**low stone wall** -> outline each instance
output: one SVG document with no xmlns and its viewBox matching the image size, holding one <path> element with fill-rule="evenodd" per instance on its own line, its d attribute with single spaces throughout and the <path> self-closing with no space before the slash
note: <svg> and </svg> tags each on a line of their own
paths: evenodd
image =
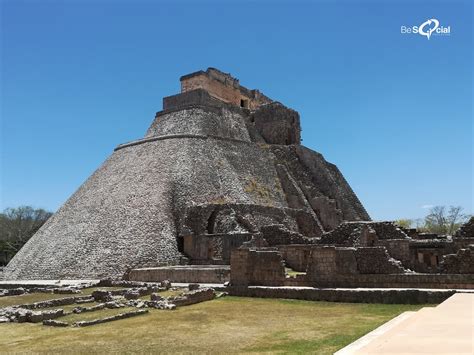
<svg viewBox="0 0 474 355">
<path fill-rule="evenodd" d="M 315 301 L 362 303 L 408 304 L 429 304 L 440 303 L 457 292 L 453 290 L 430 290 L 412 289 L 390 290 L 352 290 L 330 289 L 306 288 L 280 287 L 256 286 L 250 286 L 248 287 L 229 287 L 229 295 L 248 297 L 271 298 L 296 299 Z"/>
<path fill-rule="evenodd" d="M 75 297 L 68 297 L 64 298 L 54 299 L 27 304 L 18 305 L 18 307 L 28 309 L 36 309 L 54 307 L 73 304 L 78 303 L 82 303 L 93 302 L 94 298 L 91 296 L 79 296 Z"/>
<path fill-rule="evenodd" d="M 359 287 L 376 288 L 420 288 L 443 289 L 474 289 L 474 274 L 359 274 L 355 275 L 324 275 L 314 276 L 311 280 L 310 284 L 315 287 L 336 287 L 355 288 Z"/>
<path fill-rule="evenodd" d="M 173 298 L 168 298 L 168 302 L 173 304 L 178 307 L 185 306 L 198 303 L 211 300 L 215 298 L 215 294 L 213 288 L 205 288 L 203 289 L 199 289 L 188 292 L 181 296 L 177 296 Z"/>
<path fill-rule="evenodd" d="M 13 322 L 24 323 L 22 322 L 38 323 L 43 321 L 60 317 L 64 315 L 63 309 L 46 310 L 42 311 L 37 311 L 19 307 L 8 307 L 0 309 L 0 323 Z"/>
<path fill-rule="evenodd" d="M 135 281 L 154 282 L 159 282 L 164 280 L 168 280 L 172 282 L 185 283 L 223 283 L 230 280 L 230 267 L 225 265 L 216 266 L 212 265 L 203 266 L 181 266 L 167 267 L 147 268 L 135 269 L 131 270 L 128 276 L 129 280 Z"/>
<path fill-rule="evenodd" d="M 105 318 L 88 321 L 83 321 L 76 322 L 72 325 L 76 327 L 81 327 L 94 325 L 108 322 L 132 317 L 148 313 L 148 310 L 140 309 L 140 310 L 123 313 Z"/>
</svg>

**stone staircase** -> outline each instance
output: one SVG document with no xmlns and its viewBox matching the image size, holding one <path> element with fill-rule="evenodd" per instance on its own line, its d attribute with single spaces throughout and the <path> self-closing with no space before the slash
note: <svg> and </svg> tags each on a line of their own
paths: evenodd
<svg viewBox="0 0 474 355">
<path fill-rule="evenodd" d="M 435 307 L 425 307 L 416 312 L 405 312 L 335 353 L 335 355 L 364 354 L 474 354 L 474 293 L 456 293 L 448 299 Z"/>
</svg>

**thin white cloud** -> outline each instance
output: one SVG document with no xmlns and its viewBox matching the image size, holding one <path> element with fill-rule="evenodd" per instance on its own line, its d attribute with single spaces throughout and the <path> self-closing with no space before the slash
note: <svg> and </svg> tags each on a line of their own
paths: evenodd
<svg viewBox="0 0 474 355">
<path fill-rule="evenodd" d="M 425 204 L 420 207 L 423 209 L 429 209 L 434 207 L 434 205 L 430 204 Z"/>
</svg>

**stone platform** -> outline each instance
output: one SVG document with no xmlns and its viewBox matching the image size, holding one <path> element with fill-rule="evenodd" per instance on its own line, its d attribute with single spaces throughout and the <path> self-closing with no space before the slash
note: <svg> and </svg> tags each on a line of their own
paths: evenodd
<svg viewBox="0 0 474 355">
<path fill-rule="evenodd" d="M 163 267 L 132 269 L 127 277 L 131 281 L 154 282 L 159 282 L 164 280 L 168 280 L 174 283 L 212 283 L 221 284 L 230 280 L 230 266 L 226 265 L 186 265 L 182 266 L 175 266 Z"/>
<path fill-rule="evenodd" d="M 337 355 L 364 354 L 474 354 L 474 293 L 457 293 L 436 307 L 426 307 L 416 312 L 406 312 L 395 318 L 335 353 Z"/>
</svg>

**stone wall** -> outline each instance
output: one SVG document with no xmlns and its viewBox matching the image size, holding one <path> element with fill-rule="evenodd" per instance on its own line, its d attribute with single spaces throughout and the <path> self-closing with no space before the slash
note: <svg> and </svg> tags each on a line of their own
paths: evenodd
<svg viewBox="0 0 474 355">
<path fill-rule="evenodd" d="M 326 246 L 313 246 L 307 270 L 307 280 L 310 281 L 316 279 L 322 275 L 334 276 L 348 274 L 397 274 L 406 272 L 397 261 L 390 257 L 384 247 L 372 247 L 346 248 Z"/>
<path fill-rule="evenodd" d="M 311 245 L 304 245 L 295 244 L 291 245 L 281 245 L 276 247 L 281 253 L 286 265 L 296 271 L 305 272 L 307 269 L 311 254 Z"/>
<path fill-rule="evenodd" d="M 194 90 L 188 91 L 178 94 L 166 97 L 163 98 L 163 111 L 167 111 L 173 109 L 184 107 L 191 105 L 214 106 L 222 107 L 225 103 L 222 101 L 211 96 L 206 90 L 202 89 L 196 89 Z"/>
<path fill-rule="evenodd" d="M 230 286 L 228 294 L 237 296 L 265 298 L 296 299 L 315 301 L 344 302 L 353 303 L 373 303 L 396 304 L 436 304 L 440 303 L 453 295 L 456 291 L 448 290 L 438 290 L 434 291 L 430 290 L 409 289 L 399 290 L 383 290 L 379 289 L 369 290 L 325 289 L 315 288 L 269 287 L 258 286 L 240 287 Z"/>
<path fill-rule="evenodd" d="M 384 239 L 376 241 L 375 245 L 378 246 L 385 247 L 389 255 L 395 259 L 401 261 L 404 267 L 409 268 L 413 268 L 413 257 L 412 252 L 410 249 L 410 239 Z"/>
<path fill-rule="evenodd" d="M 333 247 L 319 247 L 314 249 L 313 248 L 310 258 L 307 271 L 307 275 L 309 278 L 313 275 L 335 275 L 338 271 L 338 267 L 336 263 L 336 249 Z"/>
<path fill-rule="evenodd" d="M 252 238 L 252 234 L 248 233 L 235 233 L 229 234 L 187 235 L 183 237 L 184 241 L 184 252 L 186 256 L 190 258 L 192 264 L 203 264 L 222 263 L 229 264 L 230 260 L 231 250 L 235 249 L 241 246 L 244 242 L 248 241 Z"/>
<path fill-rule="evenodd" d="M 145 136 L 145 138 L 185 134 L 208 136 L 213 136 L 238 140 L 245 142 L 251 142 L 246 123 L 246 119 L 244 114 L 225 106 L 220 107 L 195 105 L 193 106 L 185 106 L 178 110 L 158 112 L 155 117 Z"/>
<path fill-rule="evenodd" d="M 168 299 L 168 303 L 169 302 L 176 305 L 177 307 L 186 306 L 202 302 L 209 301 L 215 298 L 215 291 L 211 288 L 198 288 L 200 289 L 189 291 L 182 295 L 173 297 Z"/>
<path fill-rule="evenodd" d="M 257 90 L 250 90 L 240 86 L 238 79 L 234 78 L 229 73 L 224 73 L 214 68 L 209 68 L 205 71 L 200 71 L 186 75 L 181 77 L 181 92 L 187 92 L 198 89 L 204 89 L 212 96 L 222 101 L 253 110 L 260 106 L 271 102 L 272 100 L 261 93 Z"/>
<path fill-rule="evenodd" d="M 294 231 L 290 230 L 283 225 L 279 224 L 271 224 L 269 225 L 263 226 L 260 230 L 262 237 L 268 242 L 269 246 L 289 245 L 294 244 L 314 244 L 316 241 L 316 239 L 306 237 L 299 233 Z"/>
<path fill-rule="evenodd" d="M 450 289 L 470 289 L 474 288 L 474 274 L 414 274 L 373 274 L 335 275 L 312 275 L 311 283 L 305 283 L 305 287 L 309 284 L 314 287 L 323 287 L 372 288 L 405 288 Z"/>
<path fill-rule="evenodd" d="M 278 208 L 274 206 L 268 206 L 252 204 L 218 203 L 208 203 L 210 204 L 189 206 L 185 211 L 184 217 L 182 221 L 181 235 L 189 234 L 200 235 L 220 233 L 225 234 L 256 233 L 264 230 L 278 233 L 267 236 L 275 238 L 275 244 L 288 244 L 289 241 L 308 240 L 300 234 L 310 235 L 315 233 L 313 229 L 314 225 L 309 211 L 289 208 Z M 273 194 L 279 194 L 278 190 L 269 192 L 264 199 L 257 191 L 255 194 L 258 200 L 262 199 L 262 204 L 265 198 L 273 199 Z M 264 184 L 261 181 L 259 191 L 270 191 L 271 187 L 270 184 Z M 254 191 L 247 189 L 247 193 L 254 195 Z"/>
<path fill-rule="evenodd" d="M 370 230 L 375 233 L 375 237 L 373 245 L 377 244 L 377 241 L 392 240 L 392 239 L 399 240 L 410 240 L 410 238 L 399 228 L 392 222 L 364 222 L 350 221 L 348 222 L 344 222 L 332 231 L 324 234 L 321 239 L 320 243 L 328 245 L 345 246 L 351 247 L 354 246 L 369 246 L 364 241 L 364 234 Z M 391 247 L 390 243 L 386 243 L 385 245 Z"/>
<path fill-rule="evenodd" d="M 467 249 L 462 249 L 458 250 L 456 254 L 445 255 L 442 260 L 440 264 L 440 268 L 443 273 L 454 274 L 474 274 L 474 245 L 471 245 L 471 247 Z"/>
<path fill-rule="evenodd" d="M 168 267 L 148 268 L 134 269 L 130 271 L 127 277 L 129 281 L 158 282 L 168 280 L 172 282 L 185 283 L 223 283 L 230 280 L 230 270 L 229 266 L 208 266 L 210 265 L 202 266 L 191 265 L 189 266 L 178 266 Z"/>
<path fill-rule="evenodd" d="M 232 251 L 231 260 L 231 285 L 283 285 L 285 280 L 285 275 L 284 264 L 281 255 L 278 251 L 270 250 L 254 250 L 241 248 Z"/>
<path fill-rule="evenodd" d="M 259 107 L 256 111 L 252 113 L 250 119 L 266 142 L 270 144 L 278 144 L 283 145 L 300 144 L 301 138 L 300 120 L 298 112 L 290 109 L 276 102 Z"/>
<path fill-rule="evenodd" d="M 355 254 L 357 265 L 358 272 L 362 274 L 397 274 L 404 273 L 406 270 L 402 267 L 400 262 L 390 257 L 385 247 L 360 247 L 356 249 Z"/>
</svg>

